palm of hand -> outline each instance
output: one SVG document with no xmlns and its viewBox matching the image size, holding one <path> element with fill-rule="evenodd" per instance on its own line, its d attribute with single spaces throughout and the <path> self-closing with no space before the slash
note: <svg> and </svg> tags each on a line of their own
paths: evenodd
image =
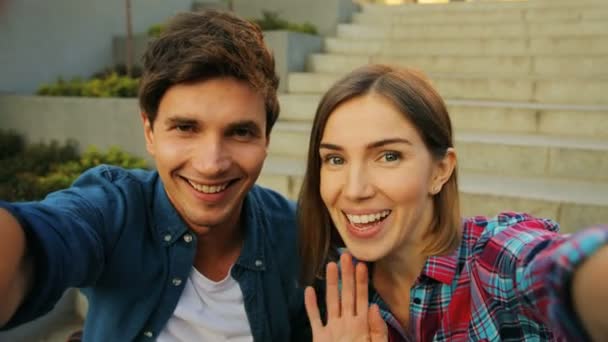
<svg viewBox="0 0 608 342">
<path fill-rule="evenodd" d="M 341 256 L 342 276 L 342 290 L 340 294 L 338 282 L 338 269 L 336 263 L 329 263 L 327 267 L 326 282 L 327 324 L 323 325 L 320 316 L 314 289 L 310 287 L 306 289 L 305 298 L 306 310 L 311 323 L 314 342 L 379 342 L 388 340 L 387 326 L 380 316 L 379 308 L 375 305 L 368 307 L 368 278 L 365 264 L 359 263 L 354 270 L 351 256 L 345 253 Z"/>
</svg>

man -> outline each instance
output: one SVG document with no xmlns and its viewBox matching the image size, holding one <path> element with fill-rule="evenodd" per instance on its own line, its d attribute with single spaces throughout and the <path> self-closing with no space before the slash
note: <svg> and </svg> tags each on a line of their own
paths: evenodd
<svg viewBox="0 0 608 342">
<path fill-rule="evenodd" d="M 22 203 L 0 203 L 0 325 L 7 329 L 46 313 L 68 287 L 81 287 L 89 299 L 89 307 L 84 332 L 84 341 L 193 341 L 232 340 L 279 341 L 308 339 L 308 325 L 304 311 L 302 289 L 297 287 L 297 258 L 295 244 L 295 206 L 274 192 L 254 185 L 266 157 L 270 131 L 280 112 L 276 95 L 278 79 L 274 71 L 274 60 L 264 44 L 261 31 L 250 23 L 226 12 L 181 13 L 170 22 L 164 34 L 150 45 L 145 55 L 139 98 L 147 149 L 155 160 L 157 171 L 130 171 L 105 165 L 87 171 L 68 189 L 51 194 L 42 202 Z"/>
</svg>

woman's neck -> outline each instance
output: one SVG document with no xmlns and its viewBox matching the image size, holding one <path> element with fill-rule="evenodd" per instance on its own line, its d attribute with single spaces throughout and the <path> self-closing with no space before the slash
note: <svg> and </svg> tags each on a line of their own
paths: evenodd
<svg viewBox="0 0 608 342">
<path fill-rule="evenodd" d="M 405 291 L 409 292 L 416 280 L 423 270 L 427 260 L 428 256 L 423 253 L 424 248 L 421 246 L 403 246 L 400 251 L 375 262 L 373 271 L 372 280 L 374 287 L 380 287 L 385 288 L 390 287 L 401 293 Z"/>
<path fill-rule="evenodd" d="M 419 248 L 405 247 L 400 254 L 385 258 L 375 263 L 372 275 L 372 283 L 376 291 L 387 305 L 389 309 L 405 331 L 409 331 L 410 321 L 410 291 L 424 268 L 427 258 Z"/>
</svg>

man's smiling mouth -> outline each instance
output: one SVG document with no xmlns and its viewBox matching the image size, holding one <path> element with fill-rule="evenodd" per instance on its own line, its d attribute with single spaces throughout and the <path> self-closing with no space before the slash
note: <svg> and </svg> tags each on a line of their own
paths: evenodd
<svg viewBox="0 0 608 342">
<path fill-rule="evenodd" d="M 187 181 L 191 186 L 193 188 L 197 191 L 201 193 L 208 194 L 214 194 L 219 193 L 223 191 L 238 180 L 238 179 L 233 180 L 223 183 L 210 185 L 197 183 L 189 179 L 186 179 Z"/>
</svg>

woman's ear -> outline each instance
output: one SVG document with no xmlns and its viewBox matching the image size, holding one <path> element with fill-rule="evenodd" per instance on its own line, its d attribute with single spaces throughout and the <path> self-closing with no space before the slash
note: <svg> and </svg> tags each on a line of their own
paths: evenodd
<svg viewBox="0 0 608 342">
<path fill-rule="evenodd" d="M 455 169 L 457 164 L 457 159 L 456 152 L 454 148 L 448 148 L 443 158 L 439 160 L 435 163 L 432 177 L 431 186 L 429 190 L 429 194 L 434 195 L 440 192 L 444 184 L 448 181 Z"/>
</svg>

